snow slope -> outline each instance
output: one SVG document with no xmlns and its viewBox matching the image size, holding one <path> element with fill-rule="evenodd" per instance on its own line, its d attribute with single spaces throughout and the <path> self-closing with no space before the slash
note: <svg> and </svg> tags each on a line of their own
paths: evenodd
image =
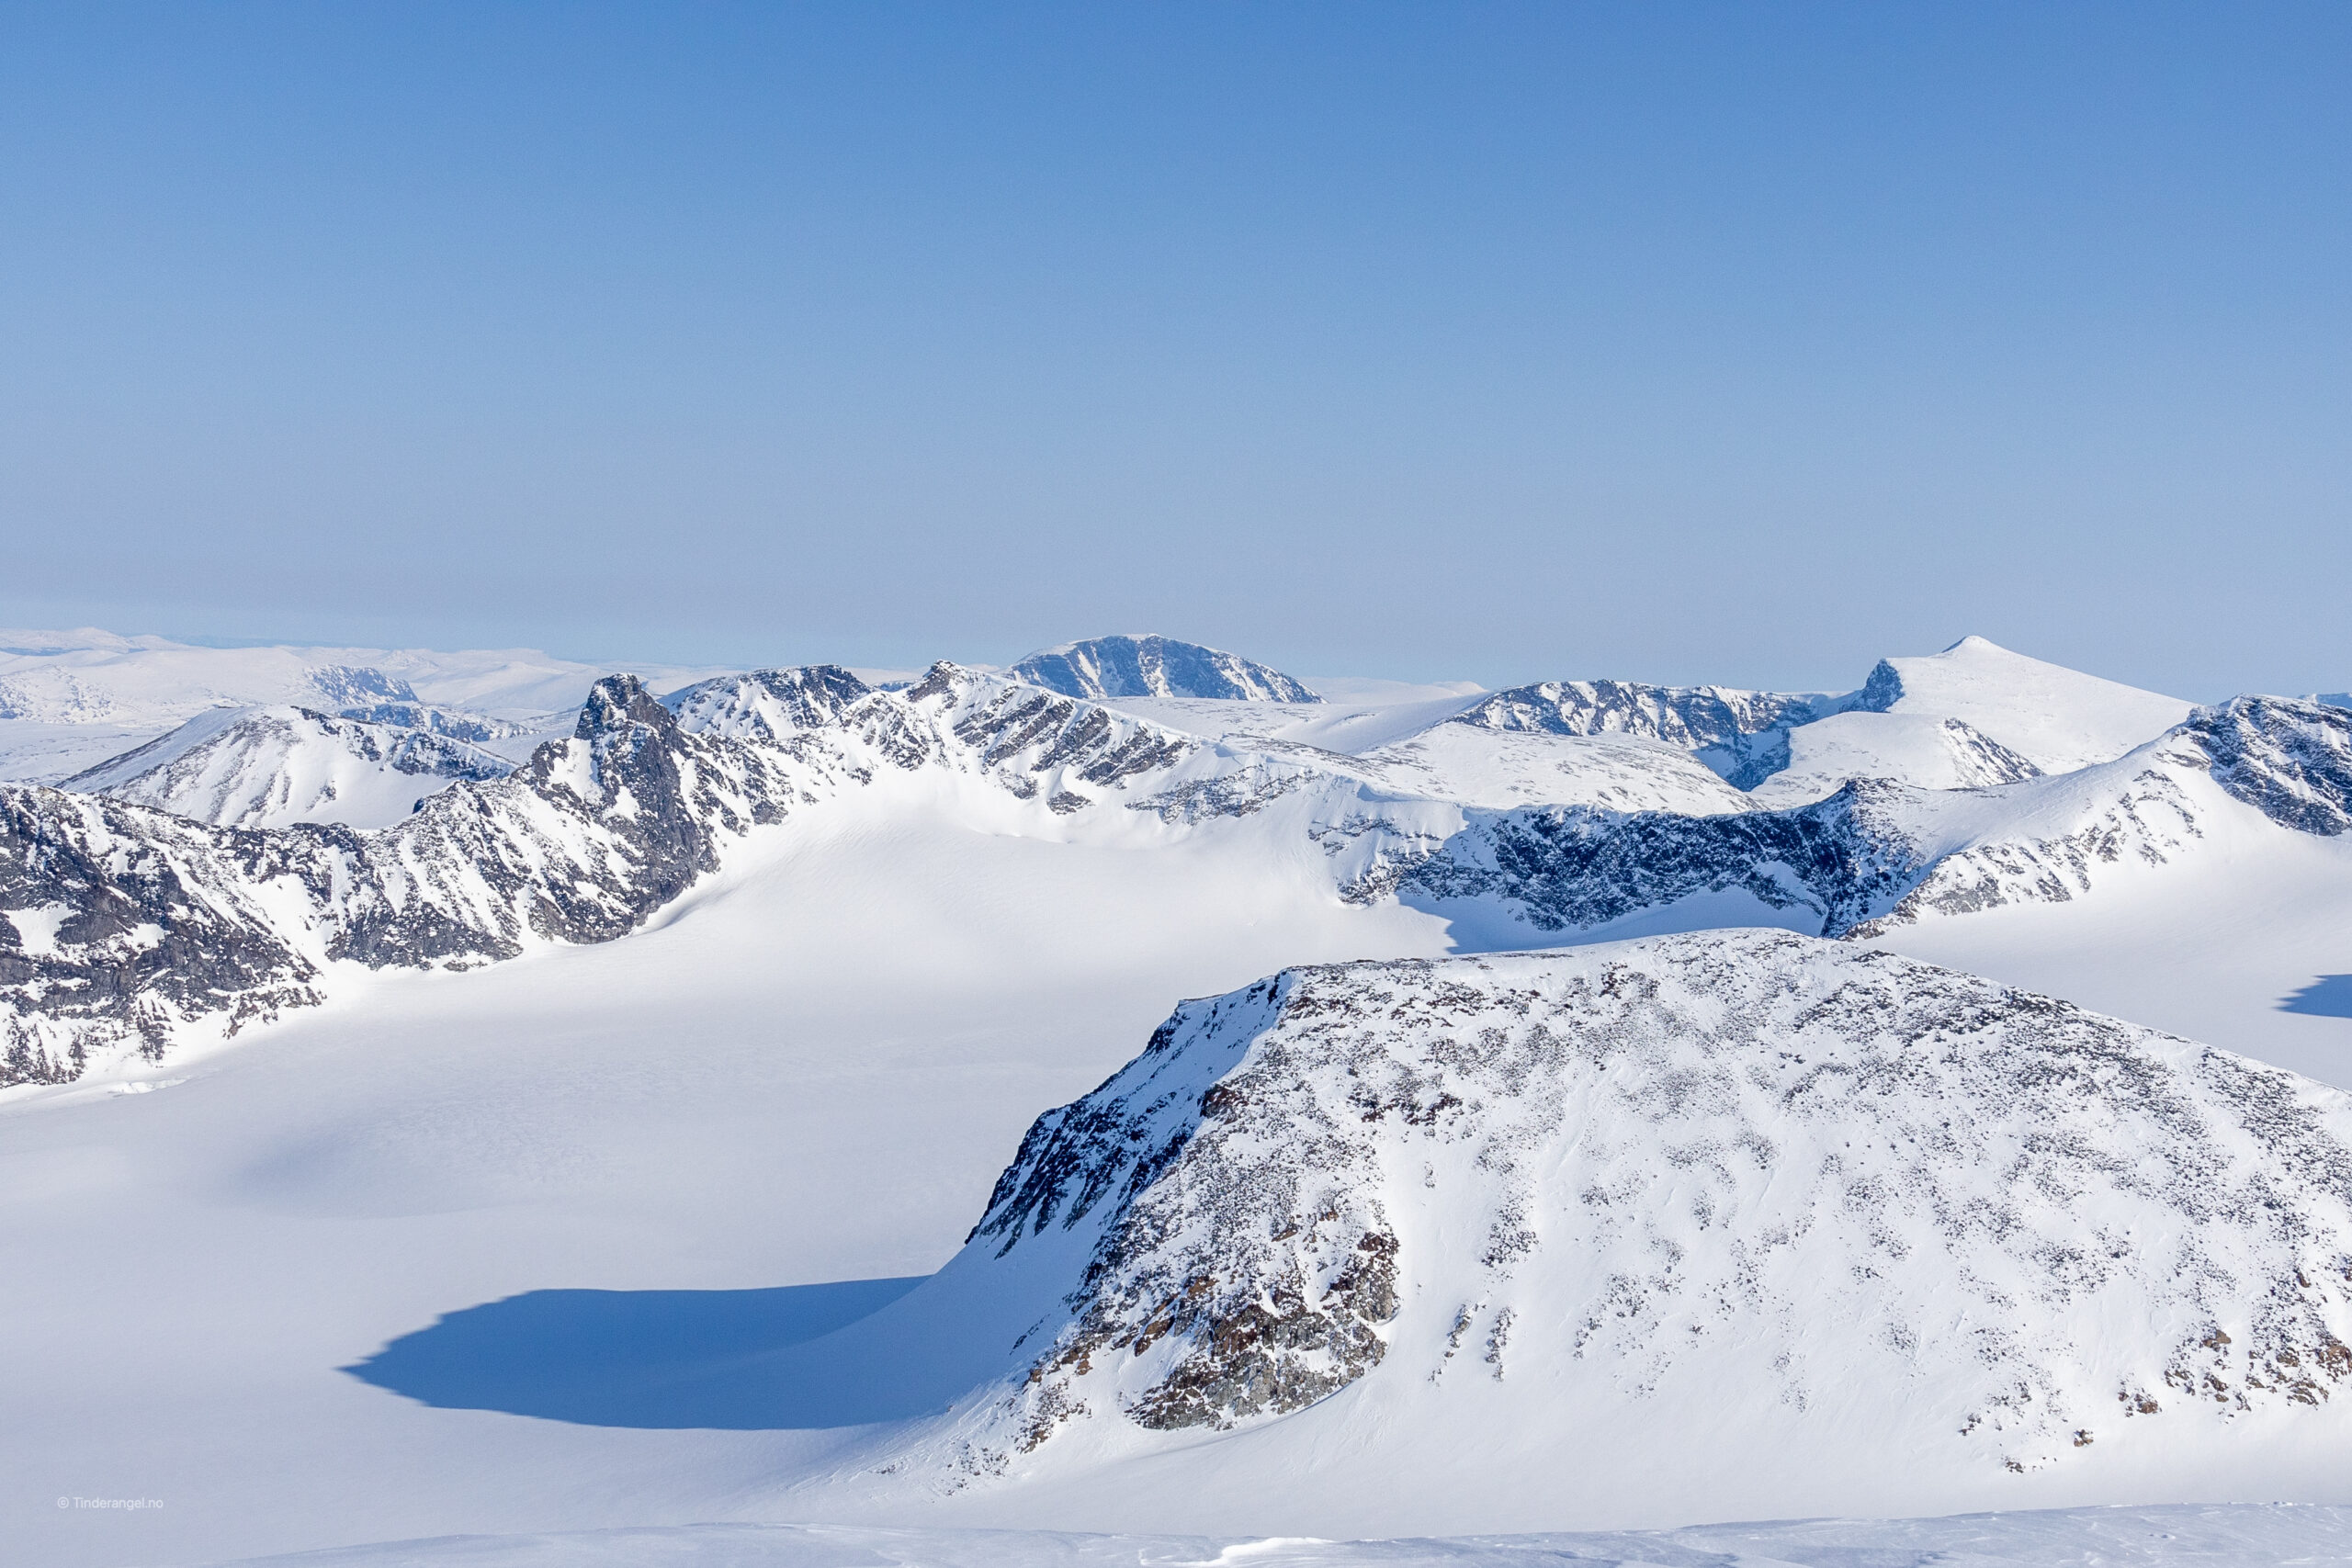
<svg viewBox="0 0 2352 1568">
<path fill-rule="evenodd" d="M 388 1564 L 465 1563 L 474 1568 L 1024 1568 L 1047 1563 L 1196 1568 L 1246 1563 L 1254 1568 L 2262 1568 L 2287 1562 L 2326 1568 L 2352 1562 L 2352 1509 L 2326 1506 L 2179 1506 L 2052 1510 L 1907 1520 L 1840 1519 L 1701 1527 L 1657 1532 L 1623 1531 L 1371 1541 L 1190 1536 L 1075 1535 L 1054 1532 L 886 1529 L 874 1527 L 718 1525 L 541 1536 L 409 1541 L 248 1562 L 299 1568 L 381 1568 Z"/>
<path fill-rule="evenodd" d="M 2310 1499 L 2335 1493 L 2352 1445 L 2352 1097 L 2224 1053 L 1881 953 L 1772 931 L 1727 931 L 1546 953 L 1298 969 L 1177 1010 L 1120 1074 L 1032 1126 L 962 1253 L 936 1276 L 856 1325 L 729 1369 L 826 1424 L 900 1417 L 789 1495 L 803 1517 L 956 1494 L 979 1517 L 1170 1529 L 1181 1518 L 1313 1532 L 1528 1529 L 1735 1514 L 1902 1511 L 2198 1493 L 2252 1482 Z"/>
<path fill-rule="evenodd" d="M 49 1568 L 119 1568 L 463 1531 L 547 1530 L 751 1517 L 767 1483 L 834 1446 L 827 1433 L 628 1429 L 416 1404 L 339 1371 L 458 1309 L 559 1287 L 594 1288 L 653 1304 L 930 1272 L 955 1251 L 1025 1124 L 1114 1071 L 1178 997 L 1224 991 L 1266 971 L 1270 953 L 1314 961 L 1442 952 L 1442 925 L 1407 909 L 1334 897 L 1323 853 L 1299 838 L 1295 795 L 1206 834 L 1132 811 L 1104 838 L 973 771 L 884 767 L 831 808 L 713 842 L 719 864 L 621 942 L 534 945 L 514 960 L 457 973 L 393 968 L 349 975 L 321 1005 L 247 1026 L 235 1046 L 0 1098 L 0 1463 L 40 1508 L 6 1518 L 10 1550 Z M 124 1516 L 51 1511 L 55 1495 L 162 1496 L 164 1509 Z"/>
<path fill-rule="evenodd" d="M 569 729 L 571 711 L 604 670 L 524 649 L 448 652 L 297 647 L 209 648 L 84 628 L 71 631 L 0 630 L 0 778 L 54 783 L 215 708 L 292 705 L 375 722 L 425 728 L 469 743 L 496 746 L 517 736 Z M 653 665 L 623 664 L 660 693 L 720 671 Z"/>
<path fill-rule="evenodd" d="M 1181 697 L 1311 705 L 1321 699 L 1295 679 L 1232 653 L 1152 635 L 1119 635 L 1064 644 L 1027 655 L 1007 671 L 1012 678 L 1073 697 Z"/>
<path fill-rule="evenodd" d="M 1377 896 L 1364 881 L 1473 825 L 1457 807 L 1398 801 L 1362 778 L 1148 725 L 959 671 L 929 694 L 857 698 L 839 737 L 639 746 L 659 721 L 636 715 L 562 748 L 544 776 L 452 792 L 510 804 L 532 832 L 368 857 L 439 900 L 434 878 L 505 842 L 514 886 L 590 884 L 545 936 L 517 902 L 513 957 L 481 967 L 499 929 L 469 897 L 440 903 L 458 926 L 439 970 L 326 956 L 311 896 L 183 933 L 211 964 L 238 964 L 242 931 L 290 931 L 324 1004 L 246 1018 L 237 1050 L 207 1054 L 192 1042 L 66 1083 L 0 1092 L 0 1247 L 20 1266 L 0 1272 L 0 1462 L 41 1506 L 7 1522 L 14 1549 L 44 1564 L 173 1562 L 424 1536 L 809 1517 L 775 1497 L 777 1478 L 821 1474 L 871 1433 L 585 1426 L 487 1405 L 420 1404 L 338 1371 L 458 1311 L 505 1298 L 562 1309 L 556 1287 L 599 1288 L 660 1314 L 692 1301 L 925 1274 L 955 1252 L 1024 1124 L 1102 1081 L 1178 998 L 1226 991 L 1280 965 L 1584 938 L 1500 917 L 1495 931 Z M 2216 781 L 2217 767 L 2283 812 L 2319 803 L 2314 763 L 2251 767 L 2217 729 L 2146 767 L 2187 791 L 2199 832 L 2166 849 L 2120 770 L 2085 818 L 2039 781 L 1943 803 L 1948 812 L 2050 799 L 2021 842 L 2079 840 L 2088 888 L 1883 928 L 1871 946 L 1984 941 L 1969 966 L 2352 1081 L 2352 1021 L 2278 1011 L 2278 998 L 2351 962 L 2324 956 L 2352 922 L 2352 838 L 2290 828 Z M 246 844 L 345 843 L 339 829 L 238 837 L 98 803 L 113 851 L 163 856 L 216 912 L 297 889 L 242 881 Z M 888 1505 L 899 1522 L 1083 1523 L 1038 1489 L 1034 1516 L 973 1493 Z M 673 816 L 645 774 L 663 755 L 710 767 L 746 831 L 696 807 Z M 1159 1506 L 1182 1529 L 1220 1529 L 1182 1500 L 1219 1495 L 1179 1452 L 1162 1481 L 1082 1503 Z M 4 881 L 19 963 L 59 951 L 72 907 Z M 2300 1450 L 2291 1441 L 2258 1463 L 2207 1471 L 2198 1496 L 2286 1496 Z M 94 976 L 153 952 L 136 883 L 98 877 L 130 901 L 95 938 Z M 2002 1506 L 2155 1492 L 2067 1492 L 2109 1443 L 2014 1481 Z M 594 1384 L 608 1365 L 562 1366 L 565 1340 L 549 1334 L 492 1370 Z M 786 814 L 760 822 L 721 742 L 756 750 Z M 1100 786 L 1079 775 L 1137 742 L 1175 760 Z M 50 1510 L 53 1495 L 162 1496 L 164 1508 L 133 1514 Z M 1726 919 L 1779 918 L 1741 886 Z M 1742 1508 L 1718 1489 L 1700 1517 L 1787 1507 Z M 1096 797 L 1080 811 L 1051 808 L 1065 785 Z M 1382 1529 L 1369 1511 L 1324 1534 Z M 1348 1433 L 1317 1450 L 1343 1465 Z"/>
<path fill-rule="evenodd" d="M 159 739 L 63 781 L 61 788 L 107 795 L 221 827 L 274 828 L 299 822 L 326 822 L 366 828 L 387 826 L 412 814 L 424 797 L 457 780 L 488 780 L 512 771 L 505 759 L 429 729 L 390 727 L 286 706 L 209 710 Z"/>
<path fill-rule="evenodd" d="M 2060 773 L 2114 760 L 2187 719 L 2191 705 L 2182 700 L 2109 682 L 2009 651 L 1973 635 L 1934 656 L 1884 660 L 1863 688 L 1863 706 L 1890 715 L 1960 720 L 1994 742 L 2023 757 L 2045 773 Z"/>
<path fill-rule="evenodd" d="M 1825 798 L 1850 781 L 1866 778 L 1894 780 L 1917 788 L 1939 790 L 1982 788 L 2041 776 L 2041 768 L 1956 718 L 1854 710 L 1795 728 L 1785 734 L 1786 761 L 1750 790 L 1753 805 L 1796 805 Z"/>
</svg>

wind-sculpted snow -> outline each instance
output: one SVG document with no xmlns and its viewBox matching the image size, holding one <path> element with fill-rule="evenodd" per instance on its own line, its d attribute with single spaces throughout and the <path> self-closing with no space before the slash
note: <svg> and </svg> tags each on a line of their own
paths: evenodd
<svg viewBox="0 0 2352 1568">
<path fill-rule="evenodd" d="M 1012 667 L 1010 673 L 1017 680 L 1074 697 L 1182 697 L 1271 703 L 1316 704 L 1323 699 L 1298 681 L 1271 668 L 1225 651 L 1156 636 L 1115 636 L 1075 642 L 1031 654 Z"/>
<path fill-rule="evenodd" d="M 513 768 L 506 760 L 424 728 L 401 728 L 330 716 L 298 706 L 215 710 L 160 738 L 66 780 L 60 787 L 110 796 L 220 826 L 273 828 L 299 821 L 340 821 L 359 826 L 382 826 L 410 813 L 420 797 L 454 781 L 501 777 Z"/>
<path fill-rule="evenodd" d="M 1579 1445 L 1695 1399 L 1724 1433 L 1783 1424 L 1867 1468 L 1891 1440 L 1905 1462 L 1980 1472 L 2036 1469 L 2162 1428 L 2191 1456 L 2236 1418 L 2330 1408 L 2352 1393 L 2352 1100 L 2284 1072 L 1970 976 L 1786 933 L 1744 930 L 1544 953 L 1302 968 L 1177 1010 L 1134 1061 L 1089 1096 L 1037 1119 L 958 1259 L 910 1298 L 909 1327 L 972 1312 L 1037 1314 L 1001 1380 L 898 1450 L 886 1473 L 936 1463 L 958 1476 L 1017 1473 L 1030 1452 L 1092 1429 L 1081 1451 L 1134 1452 L 1108 1432 L 1261 1425 L 1377 1378 L 1352 1461 L 1382 1470 L 1381 1446 L 1457 1419 L 1522 1421 L 1525 1480 L 1543 1485 Z M 1526 1389 L 1512 1407 L 1476 1392 L 1498 1381 Z"/>
</svg>

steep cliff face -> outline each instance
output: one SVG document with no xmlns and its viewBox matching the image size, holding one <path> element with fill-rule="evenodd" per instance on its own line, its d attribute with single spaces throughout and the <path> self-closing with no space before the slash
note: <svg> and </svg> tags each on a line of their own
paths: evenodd
<svg viewBox="0 0 2352 1568">
<path fill-rule="evenodd" d="M 970 1317 L 1026 1325 L 1001 1374 L 893 1450 L 888 1474 L 1019 1475 L 1068 1444 L 1070 1461 L 1145 1451 L 1135 1434 L 1258 1428 L 1362 1384 L 1347 1462 L 1371 1475 L 1500 1420 L 1515 1434 L 1499 1484 L 1548 1485 L 1647 1420 L 1644 1409 L 1703 1404 L 1720 1434 L 1791 1432 L 1863 1473 L 1893 1463 L 1987 1477 L 2068 1463 L 2096 1443 L 2151 1445 L 2188 1468 L 2239 1418 L 2311 1419 L 2310 1440 L 2344 1441 L 2352 1353 L 2352 1099 L 2235 1056 L 1978 979 L 1845 944 L 1747 930 L 1556 952 L 1298 969 L 1177 1010 L 1134 1061 L 1089 1096 L 1038 1118 L 956 1261 L 895 1310 L 900 1335 Z M 1306 1464 L 1313 1441 L 1255 1443 L 1252 1465 Z"/>
</svg>

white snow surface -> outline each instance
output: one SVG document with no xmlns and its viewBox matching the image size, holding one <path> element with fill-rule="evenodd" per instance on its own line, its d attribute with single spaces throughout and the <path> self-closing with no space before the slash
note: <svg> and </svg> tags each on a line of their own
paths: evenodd
<svg viewBox="0 0 2352 1568">
<path fill-rule="evenodd" d="M 1697 1527 L 1679 1529 L 1374 1540 L 1114 1535 L 834 1526 L 708 1525 L 500 1538 L 469 1537 L 388 1543 L 256 1560 L 222 1568 L 379 1568 L 390 1564 L 465 1564 L 474 1568 L 1048 1568 L 1100 1564 L 1134 1568 L 2269 1568 L 2287 1562 L 2324 1568 L 2352 1562 L 2352 1508 L 2320 1506 L 2176 1506 L 2016 1512 L 1917 1519 L 1830 1519 Z"/>
<path fill-rule="evenodd" d="M 292 704 L 331 713 L 388 702 L 421 702 L 552 728 L 569 728 L 570 716 L 597 677 L 617 671 L 639 674 L 659 694 L 724 671 L 628 662 L 607 667 L 566 660 L 532 649 L 446 651 L 291 646 L 214 648 L 80 627 L 73 630 L 0 629 L 0 778 L 56 782 L 215 708 Z"/>
<path fill-rule="evenodd" d="M 1114 705 L 1191 735 L 1255 736 L 1347 757 L 1310 766 L 1306 751 L 1236 740 L 1129 787 L 1266 786 L 1247 815 L 1188 819 L 1128 809 L 1057 815 L 952 745 L 952 728 L 990 698 L 923 720 L 952 766 L 884 767 L 864 739 L 839 759 L 872 782 L 850 788 L 830 764 L 808 775 L 823 806 L 726 840 L 718 865 L 640 931 L 589 948 L 532 942 L 522 957 L 465 974 L 364 971 L 334 964 L 323 1005 L 247 1028 L 234 1046 L 0 1093 L 0 1461 L 32 1504 L 0 1527 L 22 1560 L 72 1567 L 189 1561 L 384 1541 L 351 1562 L 1523 1562 L 1528 1540 L 1334 1545 L 1266 1539 L 1308 1524 L 1251 1509 L 1248 1430 L 1136 1461 L 1156 1473 L 1125 1491 L 1074 1483 L 1057 1501 L 1050 1477 L 986 1495 L 912 1497 L 797 1533 L 750 1523 L 826 1517 L 779 1489 L 854 1473 L 876 1431 L 652 1429 L 420 1404 L 339 1371 L 445 1314 L 555 1288 L 726 1292 L 928 1274 L 954 1254 L 1039 1108 L 1082 1096 L 1131 1055 L 1177 998 L 1238 987 L 1283 965 L 1624 934 L 1484 928 L 1389 900 L 1350 903 L 1336 889 L 1385 813 L 1399 837 L 1457 831 L 1464 810 L 1375 782 L 1373 752 L 1413 739 L 1476 694 L 1424 694 L 1427 705 Z M 2279 1005 L 2320 976 L 2352 972 L 2352 839 L 2289 831 L 2159 753 L 2073 777 L 1926 797 L 1918 820 L 2022 885 L 2049 874 L 2066 897 L 1922 916 L 1868 940 L 2352 1085 L 2352 1021 Z M 2341 1517 L 2321 1508 L 2088 1510 L 1977 1519 L 1743 1527 L 1590 1547 L 1587 1560 L 1666 1562 L 2273 1562 L 2340 1556 Z M 2270 1407 L 2222 1424 L 2242 1451 L 2187 1483 L 2165 1442 L 2097 1436 L 2055 1465 L 1992 1477 L 1996 1505 L 1950 1491 L 1933 1466 L 1852 1511 L 2344 1495 L 2304 1488 L 2311 1424 L 2273 1444 Z M 1654 1451 L 1651 1471 L 1607 1499 L 1609 1526 L 1787 1513 L 1804 1487 L 1712 1473 L 1690 1453 Z M 1312 1437 L 1301 1512 L 1392 1427 L 1329 1424 Z M 1415 1528 L 1412 1488 L 1385 1477 L 1363 1506 L 1310 1522 L 1335 1538 Z M 1808 915 L 1736 892 L 1653 915 L 1651 925 L 1791 923 Z M 478 690 L 405 674 L 422 699 L 492 706 L 502 656 L 481 655 Z M 1051 1526 L 1228 1532 L 1168 1539 L 1029 1534 Z M 153 1497 L 156 1509 L 53 1509 L 53 1496 Z M 1461 1452 L 1514 1463 L 1507 1431 L 1472 1430 Z M 1476 1400 L 1516 1400 L 1526 1385 L 1443 1376 Z M 1647 1512 L 1659 1483 L 1703 1494 L 1692 1506 Z M 12 910 L 29 948 L 62 911 Z"/>
<path fill-rule="evenodd" d="M 64 781 L 62 786 L 142 805 L 223 827 L 274 828 L 299 822 L 333 822 L 365 828 L 386 826 L 410 816 L 420 800 L 457 780 L 502 777 L 512 764 L 484 750 L 423 730 L 379 725 L 280 705 L 208 710 L 158 739 Z"/>
<path fill-rule="evenodd" d="M 1901 694 L 1885 711 L 1893 715 L 1959 720 L 2049 773 L 2060 773 L 2118 758 L 2182 721 L 2193 705 L 2186 701 L 2115 682 L 2010 651 L 1973 635 L 1936 655 L 1884 660 L 1900 681 Z"/>
<path fill-rule="evenodd" d="M 2019 754 L 1991 740 L 1962 719 L 1909 714 L 1855 711 L 1836 715 L 1791 729 L 1788 736 L 1791 755 L 1788 766 L 1762 781 L 1746 796 L 1752 806 L 1777 807 L 1822 799 L 1858 777 L 1888 779 L 1928 790 L 1972 789 L 2018 782 L 2039 775 L 2043 770 Z"/>
</svg>

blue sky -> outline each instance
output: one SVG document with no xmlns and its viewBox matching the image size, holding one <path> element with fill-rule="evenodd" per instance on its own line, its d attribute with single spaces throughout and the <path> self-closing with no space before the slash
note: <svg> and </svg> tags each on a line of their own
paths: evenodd
<svg viewBox="0 0 2352 1568">
<path fill-rule="evenodd" d="M 1502 681 L 1596 675 L 1811 687 L 1851 684 L 1880 653 L 1931 651 L 1966 633 L 2189 697 L 2352 685 L 2352 16 L 2334 6 L 0 6 L 0 618 L 210 638 L 489 646 L 713 661 L 1003 660 L 1063 637 L 1145 628 L 1222 644 L 1300 671 Z"/>
</svg>

